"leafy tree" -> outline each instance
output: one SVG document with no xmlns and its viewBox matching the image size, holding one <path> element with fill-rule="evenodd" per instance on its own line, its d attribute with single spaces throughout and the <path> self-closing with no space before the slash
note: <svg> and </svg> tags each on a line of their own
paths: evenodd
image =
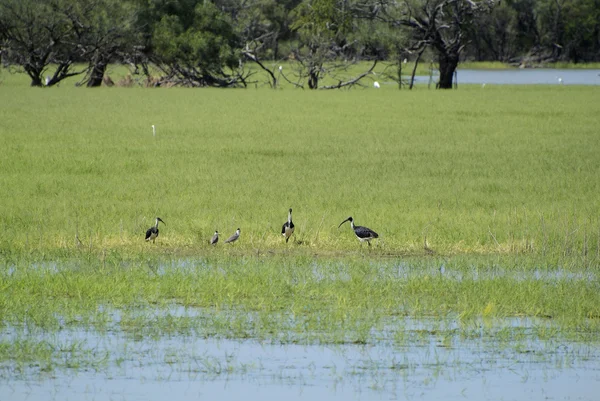
<svg viewBox="0 0 600 401">
<path fill-rule="evenodd" d="M 577 61 L 598 59 L 600 47 L 600 1 L 596 0 L 539 0 L 536 9 L 538 17 L 538 28 L 542 34 L 541 44 L 550 54 L 549 58 L 553 61 L 560 60 L 568 60 Z"/>
<path fill-rule="evenodd" d="M 53 75 L 44 83 L 49 86 L 55 85 L 65 78 L 91 71 L 88 80 L 88 86 L 100 86 L 106 66 L 115 59 L 119 52 L 123 55 L 133 46 L 134 30 L 134 11 L 130 2 L 115 0 L 1 0 L 0 5 L 0 34 L 8 54 L 7 58 L 9 62 L 21 66 L 30 77 L 32 86 L 43 86 L 42 78 L 52 64 L 55 69 Z M 74 71 L 74 62 L 88 62 L 89 66 Z"/>
<path fill-rule="evenodd" d="M 86 60 L 89 64 L 89 75 L 87 81 L 87 87 L 93 87 L 100 86 L 107 67 L 110 62 L 132 60 L 137 52 L 136 47 L 141 43 L 140 32 L 136 24 L 137 7 L 131 2 L 120 0 L 78 0 L 78 9 L 74 12 L 67 13 L 78 35 L 78 44 Z"/>
<path fill-rule="evenodd" d="M 43 77 L 51 64 L 56 64 L 54 75 L 45 83 L 49 85 L 53 85 L 68 77 L 80 74 L 86 71 L 72 71 L 73 64 L 82 54 L 77 45 L 77 32 L 66 14 L 75 7 L 70 1 L 62 0 L 39 1 L 33 0 L 1 0 L 0 5 L 0 32 L 7 63 L 20 66 L 31 77 L 31 86 L 43 86 Z"/>
<path fill-rule="evenodd" d="M 490 60 L 508 62 L 514 55 L 516 51 L 517 41 L 516 32 L 517 16 L 515 10 L 505 3 L 501 3 L 490 13 L 483 14 L 474 20 L 472 25 L 468 31 L 468 46 L 465 51 L 473 50 L 471 56 L 480 61 Z"/>
<path fill-rule="evenodd" d="M 319 81 L 323 75 L 339 69 L 344 69 L 357 60 L 356 49 L 366 44 L 365 37 L 352 35 L 358 25 L 359 17 L 364 2 L 347 0 L 306 0 L 294 10 L 296 18 L 292 28 L 298 35 L 299 45 L 294 51 L 294 60 L 301 65 L 301 75 L 305 75 L 310 89 L 319 89 Z M 330 86 L 325 88 L 339 88 L 357 83 L 359 79 L 367 75 L 374 68 L 374 64 L 366 73 L 361 74 L 356 78 Z M 329 68 L 326 68 L 327 64 L 331 64 Z"/>
<path fill-rule="evenodd" d="M 164 15 L 154 28 L 152 36 L 152 47 L 155 61 L 167 74 L 172 82 L 193 86 L 214 86 L 225 87 L 241 85 L 245 85 L 246 75 L 240 67 L 240 40 L 233 27 L 229 16 L 217 8 L 213 3 L 206 1 L 197 4 L 191 13 Z"/>
</svg>

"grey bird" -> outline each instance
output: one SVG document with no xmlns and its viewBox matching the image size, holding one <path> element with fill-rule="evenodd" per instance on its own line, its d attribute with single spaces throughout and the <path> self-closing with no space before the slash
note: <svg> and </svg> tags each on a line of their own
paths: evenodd
<svg viewBox="0 0 600 401">
<path fill-rule="evenodd" d="M 160 217 L 156 217 L 155 225 L 146 231 L 145 240 L 148 241 L 152 240 L 154 244 L 155 240 L 159 234 L 158 226 L 159 222 L 161 222 L 166 225 L 166 224 Z"/>
<path fill-rule="evenodd" d="M 238 228 L 234 234 L 226 240 L 225 239 L 224 243 L 230 243 L 234 242 L 239 239 L 240 233 L 240 228 Z"/>
<path fill-rule="evenodd" d="M 370 241 L 373 239 L 378 238 L 378 234 L 372 230 L 366 227 L 360 226 L 356 226 L 352 217 L 349 217 L 341 223 L 338 228 L 347 221 L 350 221 L 353 230 L 358 240 L 362 242 L 366 241 L 370 247 Z"/>
<path fill-rule="evenodd" d="M 283 224 L 281 234 L 285 237 L 286 243 L 287 243 L 290 237 L 294 232 L 295 227 L 292 221 L 292 207 L 291 209 L 290 207 L 288 216 L 288 220 L 287 222 Z"/>
<path fill-rule="evenodd" d="M 217 230 L 214 234 L 210 241 L 211 246 L 212 245 L 216 245 L 219 239 L 219 235 Z"/>
</svg>

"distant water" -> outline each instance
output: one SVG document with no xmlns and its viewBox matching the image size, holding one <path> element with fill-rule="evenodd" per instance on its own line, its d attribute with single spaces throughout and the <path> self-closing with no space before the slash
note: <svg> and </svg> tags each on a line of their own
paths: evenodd
<svg viewBox="0 0 600 401">
<path fill-rule="evenodd" d="M 457 71 L 457 79 L 458 85 L 462 84 L 511 85 L 530 85 L 534 84 L 553 85 L 600 85 L 600 70 L 596 69 L 592 70 L 574 69 L 518 69 L 496 70 L 481 70 L 461 69 Z M 422 83 L 429 83 L 429 76 L 415 76 L 415 82 Z M 439 78 L 438 72 L 434 71 L 433 82 L 436 83 Z"/>
<path fill-rule="evenodd" d="M 514 85 L 527 84 L 572 85 L 600 85 L 600 70 L 562 69 L 519 69 L 497 70 L 458 70 L 457 74 L 458 84 L 501 84 Z"/>
</svg>

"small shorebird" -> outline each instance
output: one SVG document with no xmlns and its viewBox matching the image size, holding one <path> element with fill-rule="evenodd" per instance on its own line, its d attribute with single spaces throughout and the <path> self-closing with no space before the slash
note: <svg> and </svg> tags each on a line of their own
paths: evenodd
<svg viewBox="0 0 600 401">
<path fill-rule="evenodd" d="M 148 241 L 152 240 L 153 244 L 154 243 L 156 238 L 159 234 L 158 226 L 159 222 L 161 222 L 166 225 L 162 219 L 158 217 L 156 217 L 155 225 L 147 230 L 146 233 L 145 240 Z"/>
<path fill-rule="evenodd" d="M 234 234 L 226 240 L 225 239 L 224 243 L 230 243 L 234 242 L 239 239 L 240 233 L 240 228 L 238 228 Z"/>
<path fill-rule="evenodd" d="M 211 246 L 212 245 L 216 245 L 219 239 L 219 235 L 217 230 L 214 234 L 210 241 Z"/>
<path fill-rule="evenodd" d="M 288 220 L 287 222 L 283 224 L 281 234 L 285 237 L 286 243 L 287 243 L 290 237 L 294 232 L 295 227 L 292 221 L 292 207 L 291 209 L 290 207 L 288 216 Z"/>
<path fill-rule="evenodd" d="M 378 234 L 372 230 L 366 227 L 360 226 L 356 226 L 352 217 L 349 217 L 341 223 L 338 228 L 347 221 L 350 221 L 353 230 L 358 240 L 362 242 L 366 241 L 370 247 L 370 241 L 375 238 L 378 238 Z"/>
</svg>

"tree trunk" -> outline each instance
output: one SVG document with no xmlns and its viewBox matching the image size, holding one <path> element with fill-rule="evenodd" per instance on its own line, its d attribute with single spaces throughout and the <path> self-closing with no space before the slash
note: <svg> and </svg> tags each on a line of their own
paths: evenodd
<svg viewBox="0 0 600 401">
<path fill-rule="evenodd" d="M 104 74 L 106 70 L 107 66 L 106 62 L 102 58 L 96 61 L 93 67 L 88 81 L 86 87 L 100 87 L 103 81 Z"/>
<path fill-rule="evenodd" d="M 458 55 L 452 54 L 440 54 L 439 59 L 439 67 L 440 77 L 437 86 L 438 89 L 452 89 L 453 83 L 454 74 L 458 64 Z"/>
<path fill-rule="evenodd" d="M 316 89 L 318 88 L 318 84 L 319 76 L 318 78 L 319 72 L 319 68 L 318 68 L 314 66 L 310 69 L 309 74 L 308 85 L 310 89 Z"/>
<path fill-rule="evenodd" d="M 41 87 L 43 86 L 41 78 L 37 76 L 33 77 L 32 77 L 30 85 L 32 87 Z"/>
<path fill-rule="evenodd" d="M 412 90 L 414 83 L 415 76 L 418 65 L 419 62 L 422 55 L 426 48 L 427 47 L 423 47 L 421 51 L 419 52 L 418 56 L 415 61 L 414 67 L 411 75 L 411 79 L 409 89 Z"/>
<path fill-rule="evenodd" d="M 41 87 L 43 86 L 42 79 L 42 72 L 41 70 L 39 71 L 36 69 L 25 67 L 25 70 L 31 79 L 30 87 Z"/>
</svg>

